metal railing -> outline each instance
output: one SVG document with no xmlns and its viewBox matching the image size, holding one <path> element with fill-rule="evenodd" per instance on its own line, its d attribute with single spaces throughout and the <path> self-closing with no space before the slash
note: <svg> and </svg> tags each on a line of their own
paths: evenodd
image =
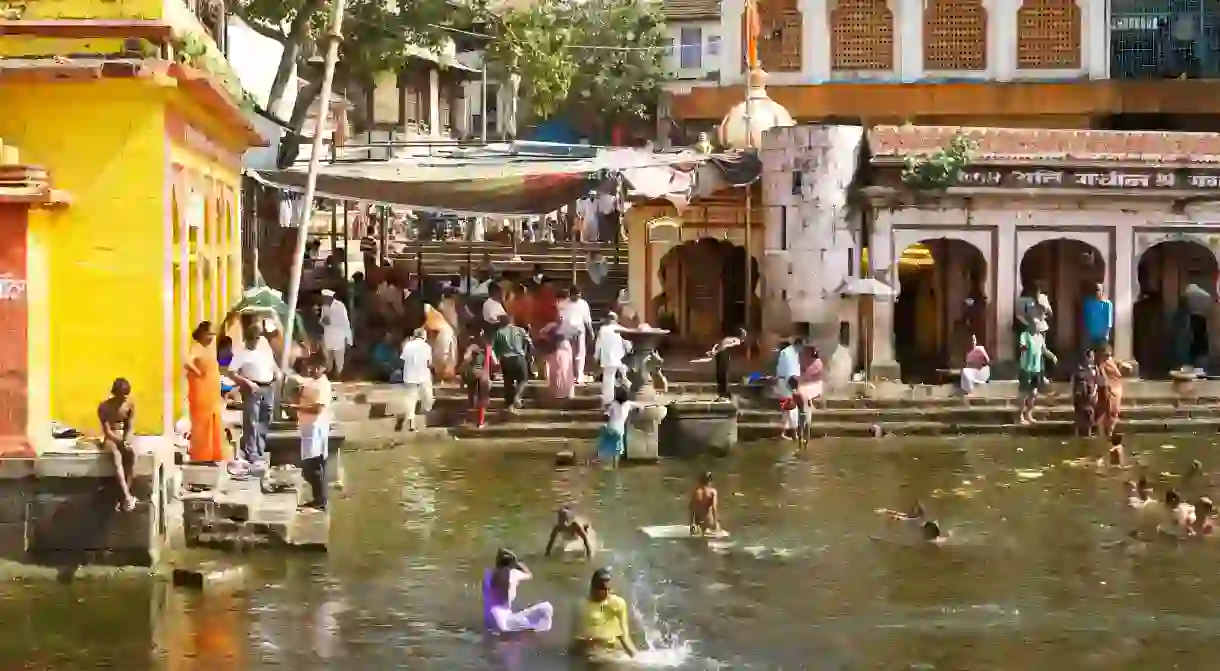
<svg viewBox="0 0 1220 671">
<path fill-rule="evenodd" d="M 1117 79 L 1220 78 L 1220 3 L 1216 0 L 1115 0 L 1111 5 L 1110 24 L 1111 77 Z"/>
</svg>

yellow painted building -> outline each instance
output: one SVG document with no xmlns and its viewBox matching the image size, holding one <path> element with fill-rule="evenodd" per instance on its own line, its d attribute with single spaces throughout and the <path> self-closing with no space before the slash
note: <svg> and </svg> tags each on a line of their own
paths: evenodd
<svg viewBox="0 0 1220 671">
<path fill-rule="evenodd" d="M 28 217 L 26 268 L 29 346 L 29 440 L 37 448 L 47 436 L 46 416 L 90 433 L 97 431 L 96 409 L 116 377 L 126 377 L 133 385 L 139 434 L 163 434 L 186 409 L 182 366 L 192 328 L 202 319 L 218 321 L 241 294 L 240 163 L 244 150 L 262 142 L 241 111 L 240 92 L 205 25 L 182 0 L 47 0 L 11 4 L 0 0 L 0 129 L 3 142 L 21 148 L 19 163 L 44 168 L 66 204 L 55 208 L 33 207 Z"/>
</svg>

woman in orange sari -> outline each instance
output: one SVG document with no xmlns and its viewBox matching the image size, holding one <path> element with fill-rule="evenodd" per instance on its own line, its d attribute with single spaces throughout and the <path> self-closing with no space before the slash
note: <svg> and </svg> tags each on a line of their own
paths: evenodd
<svg viewBox="0 0 1220 671">
<path fill-rule="evenodd" d="M 221 378 L 216 353 L 213 347 L 215 338 L 210 321 L 203 321 L 191 332 L 193 340 L 185 367 L 188 387 L 188 401 L 191 427 L 189 456 L 191 462 L 219 462 L 224 460 L 222 447 L 223 441 Z"/>
</svg>

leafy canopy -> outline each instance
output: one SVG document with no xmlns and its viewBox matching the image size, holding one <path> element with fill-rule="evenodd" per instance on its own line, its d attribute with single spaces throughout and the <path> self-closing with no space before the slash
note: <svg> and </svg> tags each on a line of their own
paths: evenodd
<svg viewBox="0 0 1220 671">
<path fill-rule="evenodd" d="M 540 119 L 560 115 L 598 114 L 602 116 L 647 118 L 657 99 L 660 84 L 666 76 L 663 65 L 666 42 L 660 4 L 643 0 L 542 0 L 520 9 L 511 9 L 490 24 L 489 31 L 494 35 L 487 52 L 488 66 L 502 74 L 518 74 L 521 80 L 520 96 L 529 102 L 530 111 Z"/>
</svg>

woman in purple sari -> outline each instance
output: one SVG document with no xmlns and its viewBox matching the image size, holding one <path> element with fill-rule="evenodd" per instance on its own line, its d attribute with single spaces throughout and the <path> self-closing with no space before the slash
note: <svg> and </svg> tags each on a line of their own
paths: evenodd
<svg viewBox="0 0 1220 671">
<path fill-rule="evenodd" d="M 487 570 L 483 582 L 484 623 L 489 632 L 501 634 L 529 631 L 544 632 L 552 629 L 553 607 L 549 602 L 541 602 L 518 612 L 512 610 L 518 584 L 531 578 L 532 574 L 524 564 L 520 563 L 512 552 L 502 549 L 497 552 L 495 567 Z"/>
</svg>

